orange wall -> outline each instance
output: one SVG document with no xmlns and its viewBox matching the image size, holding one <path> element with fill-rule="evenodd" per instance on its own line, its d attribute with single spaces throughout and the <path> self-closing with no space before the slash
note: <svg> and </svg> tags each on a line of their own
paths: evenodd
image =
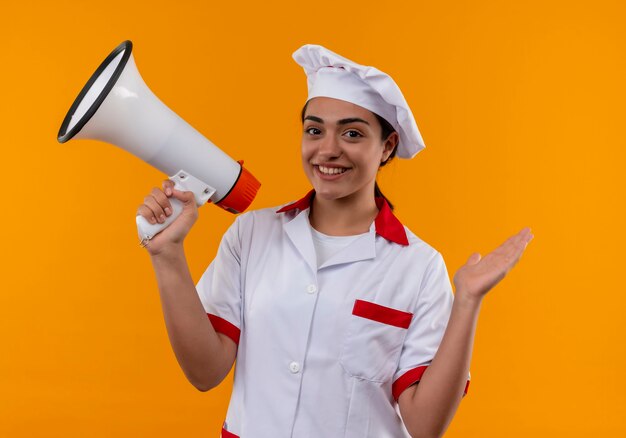
<svg viewBox="0 0 626 438">
<path fill-rule="evenodd" d="M 309 188 L 299 163 L 299 111 L 306 96 L 305 76 L 290 54 L 303 43 L 318 43 L 359 62 L 374 65 L 394 76 L 411 104 L 428 147 L 410 162 L 398 160 L 381 172 L 380 186 L 397 206 L 397 215 L 417 234 L 444 254 L 451 276 L 472 251 L 487 252 L 526 225 L 536 235 L 520 263 L 487 298 L 482 309 L 472 363 L 472 385 L 448 433 L 448 437 L 626 436 L 626 361 L 623 278 L 625 213 L 624 207 L 626 34 L 624 2 L 531 1 L 511 2 L 481 0 L 462 2 L 406 1 L 386 6 L 380 1 L 248 2 L 125 1 L 91 2 L 11 2 L 2 6 L 0 92 L 4 205 L 1 220 L 0 365 L 0 437 L 216 436 L 226 411 L 230 381 L 210 393 L 200 393 L 187 383 L 168 344 L 151 264 L 145 251 L 138 247 L 134 219 L 137 204 L 166 176 L 118 148 L 91 141 L 55 142 L 59 125 L 76 94 L 108 52 L 126 38 L 133 41 L 136 62 L 147 84 L 170 107 L 236 159 L 242 159 L 264 185 L 252 207 L 266 207 L 296 199 Z M 208 205 L 185 243 L 191 271 L 196 281 L 212 259 L 219 239 L 234 216 Z"/>
</svg>

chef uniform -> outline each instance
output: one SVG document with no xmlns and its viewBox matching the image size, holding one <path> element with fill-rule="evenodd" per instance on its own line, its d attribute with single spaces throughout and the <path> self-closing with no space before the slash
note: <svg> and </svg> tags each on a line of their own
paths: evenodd
<svg viewBox="0 0 626 438">
<path fill-rule="evenodd" d="M 452 289 L 444 261 L 440 253 L 416 236 L 395 217 L 384 198 L 375 198 L 379 212 L 368 232 L 345 240 L 322 235 L 312 228 L 309 221 L 310 206 L 315 194 L 313 190 L 298 201 L 276 208 L 251 211 L 239 216 L 224 235 L 215 258 L 197 284 L 197 290 L 214 329 L 228 336 L 238 345 L 232 394 L 221 436 L 225 438 L 321 438 L 383 438 L 410 437 L 400 417 L 397 401 L 402 391 L 419 380 L 437 352 L 449 318 L 453 302 Z M 326 96 L 356 103 L 386 118 L 401 135 L 397 155 L 409 159 L 424 146 L 406 101 L 391 78 L 372 67 L 360 66 L 320 46 L 307 45 L 294 52 L 294 59 L 305 68 L 309 81 L 309 97 Z M 322 258 L 316 245 L 327 245 Z"/>
</svg>

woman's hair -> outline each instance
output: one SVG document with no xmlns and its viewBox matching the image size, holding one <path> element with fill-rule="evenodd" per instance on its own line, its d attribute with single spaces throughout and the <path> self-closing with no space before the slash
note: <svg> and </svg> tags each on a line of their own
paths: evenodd
<svg viewBox="0 0 626 438">
<path fill-rule="evenodd" d="M 385 141 L 395 130 L 391 124 L 387 120 L 375 113 L 371 113 L 374 114 L 379 123 L 381 127 L 381 140 Z M 381 191 L 376 181 L 375 183 L 374 194 L 375 197 L 380 197 L 384 198 L 387 202 L 391 210 L 395 209 L 393 205 L 390 201 Z M 383 167 L 396 156 L 397 146 L 396 145 L 389 157 L 385 161 L 381 163 L 379 167 Z M 302 109 L 301 114 L 301 122 L 304 123 L 304 119 L 306 111 L 309 101 L 307 101 Z"/>
</svg>

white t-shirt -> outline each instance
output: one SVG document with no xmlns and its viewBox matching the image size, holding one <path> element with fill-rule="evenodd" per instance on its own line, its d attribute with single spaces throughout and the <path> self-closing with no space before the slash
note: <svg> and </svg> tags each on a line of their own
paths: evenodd
<svg viewBox="0 0 626 438">
<path fill-rule="evenodd" d="M 311 227 L 311 230 L 317 258 L 317 266 L 321 266 L 334 255 L 350 245 L 355 240 L 366 233 L 358 235 L 340 236 L 333 236 L 324 234 Z"/>
</svg>

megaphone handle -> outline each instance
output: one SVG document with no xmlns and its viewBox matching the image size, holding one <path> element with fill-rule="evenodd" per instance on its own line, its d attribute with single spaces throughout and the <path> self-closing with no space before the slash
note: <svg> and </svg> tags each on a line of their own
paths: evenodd
<svg viewBox="0 0 626 438">
<path fill-rule="evenodd" d="M 179 200 L 173 197 L 168 198 L 172 208 L 172 214 L 166 217 L 165 221 L 161 223 L 152 224 L 146 220 L 143 216 L 139 215 L 136 216 L 136 222 L 140 240 L 144 241 L 152 239 L 153 237 L 166 228 L 183 212 L 183 203 Z M 183 189 L 179 184 L 175 182 L 174 189 L 182 191 Z"/>
<path fill-rule="evenodd" d="M 210 200 L 211 196 L 215 193 L 216 189 L 205 183 L 184 170 L 181 170 L 169 178 L 174 184 L 174 189 L 181 191 L 191 191 L 194 195 L 195 200 L 198 207 Z M 139 237 L 142 243 L 146 242 L 152 238 L 172 223 L 183 211 L 183 203 L 174 197 L 170 197 L 169 200 L 172 207 L 172 214 L 162 223 L 151 224 L 141 215 L 136 215 L 136 220 Z"/>
</svg>

